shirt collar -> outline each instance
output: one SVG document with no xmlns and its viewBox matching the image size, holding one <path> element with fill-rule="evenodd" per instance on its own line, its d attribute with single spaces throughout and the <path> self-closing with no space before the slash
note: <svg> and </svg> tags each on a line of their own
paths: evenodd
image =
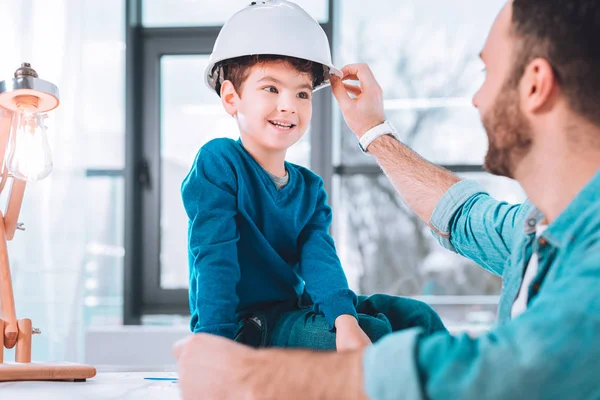
<svg viewBox="0 0 600 400">
<path fill-rule="evenodd" d="M 594 176 L 569 204 L 565 210 L 548 226 L 543 236 L 555 246 L 557 247 L 564 242 L 571 239 L 571 228 L 584 211 L 596 204 L 600 203 L 600 170 L 598 170 Z M 545 217 L 541 211 L 534 207 L 533 211 L 529 215 L 526 219 L 524 229 L 526 234 L 530 234 L 536 232 L 536 227 Z"/>
</svg>

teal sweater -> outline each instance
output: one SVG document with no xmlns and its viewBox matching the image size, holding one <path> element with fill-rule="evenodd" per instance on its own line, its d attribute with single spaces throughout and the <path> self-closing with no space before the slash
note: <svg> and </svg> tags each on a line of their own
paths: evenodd
<svg viewBox="0 0 600 400">
<path fill-rule="evenodd" d="M 228 139 L 214 139 L 201 148 L 188 175 L 182 183 L 182 199 L 189 219 L 188 242 L 188 254 L 190 273 L 189 295 L 192 331 L 211 333 L 230 338 L 234 338 L 240 318 L 278 302 L 297 299 L 306 291 L 314 301 L 315 311 L 324 314 L 333 331 L 335 318 L 343 314 L 356 315 L 357 296 L 350 290 L 335 249 L 334 242 L 328 231 L 332 216 L 321 178 L 307 169 L 287 162 L 285 166 L 289 174 L 289 183 L 279 191 L 270 176 L 246 151 L 241 142 Z"/>
</svg>

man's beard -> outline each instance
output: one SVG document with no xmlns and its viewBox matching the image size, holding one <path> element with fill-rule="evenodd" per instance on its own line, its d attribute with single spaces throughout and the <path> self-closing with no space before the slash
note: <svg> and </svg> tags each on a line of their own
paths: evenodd
<svg viewBox="0 0 600 400">
<path fill-rule="evenodd" d="M 530 125 L 520 109 L 518 89 L 505 84 L 499 94 L 491 111 L 481 119 L 489 139 L 489 148 L 485 158 L 484 166 L 487 171 L 495 175 L 513 178 L 517 164 L 527 155 L 532 143 Z"/>
</svg>

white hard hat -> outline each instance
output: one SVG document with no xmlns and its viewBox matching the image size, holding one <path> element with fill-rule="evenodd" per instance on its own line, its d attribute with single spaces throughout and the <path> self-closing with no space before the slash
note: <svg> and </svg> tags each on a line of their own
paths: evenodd
<svg viewBox="0 0 600 400">
<path fill-rule="evenodd" d="M 205 72 L 205 81 L 209 88 L 216 90 L 217 82 L 220 78 L 217 69 L 213 71 L 216 64 L 227 59 L 251 55 L 278 55 L 298 58 L 318 63 L 324 66 L 324 81 L 312 90 L 317 90 L 329 85 L 329 74 L 334 74 L 341 78 L 344 74 L 332 64 L 328 38 L 318 22 L 299 6 L 292 2 L 284 0 L 267 0 L 265 1 L 254 1 L 233 15 L 225 24 L 219 33 L 216 41 Z"/>
</svg>

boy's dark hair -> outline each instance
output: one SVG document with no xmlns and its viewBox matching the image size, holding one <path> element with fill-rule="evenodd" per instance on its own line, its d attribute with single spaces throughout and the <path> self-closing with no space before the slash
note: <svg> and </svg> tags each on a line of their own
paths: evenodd
<svg viewBox="0 0 600 400">
<path fill-rule="evenodd" d="M 511 80 L 514 86 L 520 81 L 527 65 L 534 59 L 540 57 L 546 59 L 552 67 L 556 79 L 564 92 L 570 107 L 577 113 L 595 125 L 600 127 L 600 47 L 597 42 L 600 37 L 600 0 L 513 0 L 512 30 L 518 41 L 515 55 L 516 61 Z"/>
<path fill-rule="evenodd" d="M 216 64 L 213 70 L 217 78 L 215 90 L 220 97 L 221 84 L 226 80 L 230 80 L 238 93 L 241 93 L 242 87 L 250 72 L 250 70 L 254 65 L 270 62 L 284 62 L 288 63 L 296 70 L 300 73 L 305 73 L 311 75 L 313 88 L 321 84 L 325 79 L 325 67 L 318 63 L 298 58 L 278 55 L 249 55 L 225 60 Z"/>
</svg>

